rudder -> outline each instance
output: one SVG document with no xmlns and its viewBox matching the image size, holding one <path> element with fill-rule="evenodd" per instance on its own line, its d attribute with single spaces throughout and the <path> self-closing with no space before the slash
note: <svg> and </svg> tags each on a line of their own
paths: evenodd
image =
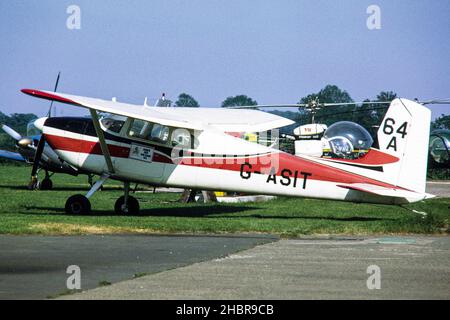
<svg viewBox="0 0 450 320">
<path fill-rule="evenodd" d="M 398 162 L 384 166 L 383 181 L 403 188 L 420 193 L 425 193 L 429 138 L 431 115 L 431 111 L 423 105 L 407 99 L 396 99 L 392 101 L 377 133 L 379 146 L 379 150 L 383 152 L 399 158 Z"/>
</svg>

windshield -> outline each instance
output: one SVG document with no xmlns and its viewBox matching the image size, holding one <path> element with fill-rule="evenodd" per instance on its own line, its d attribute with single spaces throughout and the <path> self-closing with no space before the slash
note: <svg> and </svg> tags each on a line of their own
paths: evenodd
<svg viewBox="0 0 450 320">
<path fill-rule="evenodd" d="M 103 118 L 101 121 L 102 124 L 106 129 L 107 130 L 114 132 L 119 133 L 125 122 L 124 121 L 110 118 Z"/>
<path fill-rule="evenodd" d="M 27 124 L 27 136 L 31 136 L 40 135 L 41 133 L 41 132 L 34 124 L 34 120 Z"/>
</svg>

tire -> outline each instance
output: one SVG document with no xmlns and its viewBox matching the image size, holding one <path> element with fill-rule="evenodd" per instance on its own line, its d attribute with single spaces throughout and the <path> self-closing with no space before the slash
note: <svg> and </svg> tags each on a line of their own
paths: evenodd
<svg viewBox="0 0 450 320">
<path fill-rule="evenodd" d="M 131 196 L 128 196 L 128 206 L 127 211 L 124 207 L 124 201 L 125 197 L 123 196 L 122 196 L 117 199 L 117 200 L 115 204 L 115 213 L 118 215 L 139 215 L 140 211 L 139 204 L 138 200 Z"/>
<path fill-rule="evenodd" d="M 65 207 L 65 211 L 67 214 L 74 215 L 87 215 L 91 213 L 91 206 L 90 201 L 84 196 L 79 194 L 71 196 L 67 199 Z"/>
<path fill-rule="evenodd" d="M 53 186 L 52 181 L 52 180 L 47 178 L 38 183 L 38 188 L 41 190 L 51 190 Z"/>
</svg>

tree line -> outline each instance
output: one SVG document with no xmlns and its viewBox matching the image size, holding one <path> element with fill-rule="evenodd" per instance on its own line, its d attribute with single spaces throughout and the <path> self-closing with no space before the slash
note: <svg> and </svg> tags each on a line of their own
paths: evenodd
<svg viewBox="0 0 450 320">
<path fill-rule="evenodd" d="M 358 123 L 364 127 L 372 133 L 376 132 L 377 127 L 382 120 L 390 103 L 384 104 L 370 104 L 370 102 L 391 101 L 397 97 L 396 93 L 392 91 L 381 91 L 373 100 L 369 99 L 364 100 L 367 104 L 341 106 L 321 108 L 315 115 L 315 121 L 329 125 L 338 121 L 348 120 Z M 308 103 L 313 100 L 323 103 L 352 103 L 354 101 L 348 92 L 335 85 L 327 85 L 318 92 L 311 93 L 299 99 L 296 103 L 303 104 Z M 8 116 L 0 111 L 0 124 L 5 124 L 11 127 L 23 135 L 26 135 L 27 124 L 32 120 L 37 118 L 36 114 L 28 113 L 14 113 Z M 297 123 L 281 130 L 286 133 L 291 133 L 293 128 L 301 124 L 311 123 L 311 114 L 302 107 L 297 110 L 274 110 L 268 112 L 294 120 Z M 229 96 L 221 103 L 221 107 L 244 106 L 249 106 L 258 105 L 257 101 L 243 94 L 233 96 Z M 174 105 L 176 107 L 199 107 L 200 105 L 196 99 L 187 93 L 180 93 Z M 431 122 L 431 129 L 446 129 L 450 130 L 450 115 L 442 115 Z M 5 132 L 0 132 L 0 149 L 13 150 L 15 142 Z"/>
<path fill-rule="evenodd" d="M 328 107 L 318 110 L 315 116 L 315 121 L 329 125 L 338 121 L 353 121 L 363 126 L 372 133 L 375 133 L 384 116 L 391 101 L 398 97 L 394 91 L 382 91 L 373 99 L 364 99 L 365 104 L 360 104 Z M 335 85 L 327 85 L 318 92 L 308 94 L 297 101 L 298 104 L 306 104 L 314 100 L 320 103 L 351 103 L 355 102 L 348 92 Z M 297 110 L 274 110 L 268 112 L 294 120 L 296 124 L 282 129 L 282 131 L 291 132 L 294 127 L 302 124 L 311 123 L 311 113 L 304 108 L 300 108 Z M 249 106 L 258 105 L 257 101 L 246 95 L 242 94 L 228 97 L 221 103 L 221 107 L 244 106 Z M 199 103 L 189 94 L 181 93 L 174 105 L 180 107 L 200 107 Z M 446 129 L 450 130 L 450 115 L 443 114 L 431 123 L 431 129 Z M 369 102 L 385 102 L 389 102 L 385 104 L 372 104 Z"/>
</svg>

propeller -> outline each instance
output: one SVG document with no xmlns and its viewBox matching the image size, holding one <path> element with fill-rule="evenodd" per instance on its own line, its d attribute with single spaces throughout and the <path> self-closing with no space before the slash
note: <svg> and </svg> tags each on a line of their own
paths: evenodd
<svg viewBox="0 0 450 320">
<path fill-rule="evenodd" d="M 16 145 L 21 148 L 25 148 L 33 147 L 32 140 L 31 138 L 27 137 L 22 137 L 20 134 L 10 127 L 6 125 L 2 125 L 2 130 L 4 131 L 15 140 L 16 140 Z"/>
<path fill-rule="evenodd" d="M 56 92 L 58 87 L 60 77 L 60 73 L 62 72 L 58 72 L 57 78 L 55 84 L 54 90 L 52 91 Z M 47 117 L 51 117 L 51 113 L 53 104 L 54 101 L 52 100 L 50 104 L 49 111 L 48 109 Z"/>
<path fill-rule="evenodd" d="M 2 125 L 2 130 L 6 132 L 9 136 L 11 136 L 14 140 L 19 141 L 22 139 L 22 136 L 17 132 L 8 126 L 6 125 Z"/>
<path fill-rule="evenodd" d="M 40 166 L 41 159 L 44 158 L 45 161 L 48 161 L 48 157 L 43 153 L 45 145 L 45 138 L 43 133 L 42 133 L 37 146 L 34 157 L 32 169 L 31 174 L 31 180 L 29 184 L 29 189 L 34 189 L 37 185 L 37 173 Z M 35 126 L 41 130 L 42 130 L 43 122 L 40 120 L 46 118 L 41 118 L 36 120 Z M 57 90 L 59 82 L 61 72 L 58 72 L 54 88 L 54 93 Z M 47 118 L 50 118 L 52 113 L 53 101 L 51 101 L 49 109 L 47 114 Z"/>
<path fill-rule="evenodd" d="M 35 154 L 31 173 L 31 180 L 29 186 L 30 189 L 34 189 L 36 187 L 37 181 L 37 172 L 39 168 L 45 145 L 45 140 L 44 135 L 41 135 Z"/>
</svg>

